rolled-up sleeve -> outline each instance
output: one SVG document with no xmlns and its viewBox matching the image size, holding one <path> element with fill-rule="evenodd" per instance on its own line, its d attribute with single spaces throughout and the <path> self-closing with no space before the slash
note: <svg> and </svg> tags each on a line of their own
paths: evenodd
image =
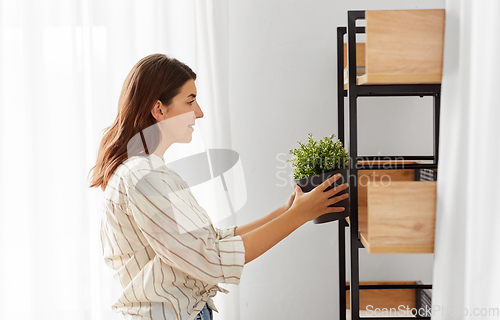
<svg viewBox="0 0 500 320">
<path fill-rule="evenodd" d="M 218 229 L 214 228 L 206 213 L 196 201 L 188 188 L 178 178 L 159 168 L 152 170 L 145 168 L 133 168 L 127 178 L 127 196 L 129 200 L 130 215 L 134 218 L 139 228 L 157 255 L 167 264 L 190 275 L 195 278 L 209 284 L 227 283 L 232 284 L 239 284 L 245 260 L 245 250 L 242 238 L 234 235 L 234 228 Z"/>
<path fill-rule="evenodd" d="M 245 263 L 245 250 L 241 236 L 235 236 L 223 239 L 219 241 L 219 247 L 222 264 L 223 274 L 224 272 L 225 283 L 234 284 L 239 284 L 243 267 Z"/>
<path fill-rule="evenodd" d="M 230 237 L 234 237 L 235 235 L 235 230 L 236 226 L 231 226 L 233 227 L 224 228 L 218 229 L 220 228 L 214 228 L 217 235 L 217 239 L 222 240 L 220 239 L 225 239 Z"/>
</svg>

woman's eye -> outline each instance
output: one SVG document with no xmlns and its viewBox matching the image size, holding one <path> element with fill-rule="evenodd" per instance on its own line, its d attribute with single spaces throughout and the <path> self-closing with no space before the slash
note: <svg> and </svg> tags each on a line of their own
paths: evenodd
<svg viewBox="0 0 500 320">
<path fill-rule="evenodd" d="M 195 100 L 193 100 L 189 102 L 187 103 L 191 105 L 193 104 Z"/>
</svg>

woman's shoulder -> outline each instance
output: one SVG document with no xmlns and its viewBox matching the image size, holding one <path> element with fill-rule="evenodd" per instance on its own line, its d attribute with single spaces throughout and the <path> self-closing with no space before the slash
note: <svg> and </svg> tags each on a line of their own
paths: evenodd
<svg viewBox="0 0 500 320">
<path fill-rule="evenodd" d="M 140 181 L 153 178 L 162 180 L 167 183 L 174 182 L 184 182 L 180 176 L 173 170 L 167 167 L 163 159 L 158 156 L 153 154 L 146 157 L 144 156 L 134 156 L 127 159 L 120 164 L 115 171 L 114 175 L 123 182 L 126 186 L 128 188 L 135 186 Z"/>
<path fill-rule="evenodd" d="M 138 156 L 132 156 L 123 161 L 115 170 L 112 176 L 109 180 L 105 190 L 105 198 L 114 199 L 115 201 L 118 197 L 122 197 L 127 195 L 130 188 L 135 186 L 138 182 L 154 175 L 161 174 L 163 171 L 161 160 L 161 158 Z"/>
</svg>

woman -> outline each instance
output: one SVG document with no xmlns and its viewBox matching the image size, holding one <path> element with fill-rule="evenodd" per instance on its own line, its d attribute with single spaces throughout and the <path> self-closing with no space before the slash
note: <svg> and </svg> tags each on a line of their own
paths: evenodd
<svg viewBox="0 0 500 320">
<path fill-rule="evenodd" d="M 195 73 L 185 64 L 161 54 L 155 54 L 144 58 L 135 65 L 125 81 L 119 101 L 117 118 L 106 131 L 101 142 L 96 163 L 92 170 L 91 187 L 101 187 L 105 197 L 105 210 L 102 221 L 101 236 L 105 261 L 115 271 L 124 291 L 111 308 L 124 314 L 127 319 L 212 319 L 212 310 L 216 310 L 211 298 L 219 291 L 226 292 L 218 283 L 239 284 L 243 266 L 261 255 L 303 224 L 327 212 L 341 212 L 343 208 L 327 207 L 346 198 L 347 194 L 334 196 L 347 187 L 347 183 L 325 192 L 323 191 L 339 178 L 335 175 L 310 192 L 304 194 L 298 185 L 285 204 L 266 216 L 242 226 L 220 229 L 214 228 L 208 215 L 197 202 L 185 181 L 174 171 L 165 166 L 163 155 L 172 143 L 190 143 L 195 120 L 204 117 L 196 98 Z"/>
</svg>

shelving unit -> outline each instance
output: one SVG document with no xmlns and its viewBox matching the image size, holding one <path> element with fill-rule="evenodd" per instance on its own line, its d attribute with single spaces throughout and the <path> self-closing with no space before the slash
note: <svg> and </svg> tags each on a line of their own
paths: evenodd
<svg viewBox="0 0 500 320">
<path fill-rule="evenodd" d="M 385 290 L 406 289 L 421 293 L 425 289 L 431 289 L 433 285 L 416 283 L 359 284 L 359 249 L 365 248 L 371 253 L 433 253 L 436 189 L 439 141 L 439 119 L 443 40 L 444 36 L 444 10 L 393 10 L 389 11 L 348 11 L 348 26 L 337 28 L 338 106 L 338 137 L 345 144 L 345 114 L 344 97 L 348 96 L 349 146 L 350 208 L 349 217 L 339 221 L 339 292 L 340 320 L 346 319 L 346 293 L 349 289 L 351 320 L 360 320 L 360 290 Z M 398 156 L 384 157 L 385 162 L 374 156 L 359 156 L 357 142 L 357 98 L 371 96 L 433 96 L 433 144 L 433 156 Z M 350 265 L 351 275 L 350 284 L 346 286 L 345 227 L 350 228 Z M 382 185 L 375 179 L 370 179 L 371 173 L 383 173 L 392 179 L 390 185 Z M 356 43 L 356 34 L 366 32 L 366 44 Z M 356 27 L 356 20 L 366 19 L 366 27 Z M 366 186 L 359 183 L 365 176 L 370 180 Z M 391 317 L 391 319 L 408 319 L 408 317 Z M 344 36 L 347 32 L 347 46 L 344 42 Z M 356 72 L 344 72 L 345 67 Z M 364 317 L 361 319 L 381 319 Z M 422 303 L 416 300 L 415 306 Z M 347 83 L 343 80 L 346 73 Z"/>
</svg>

